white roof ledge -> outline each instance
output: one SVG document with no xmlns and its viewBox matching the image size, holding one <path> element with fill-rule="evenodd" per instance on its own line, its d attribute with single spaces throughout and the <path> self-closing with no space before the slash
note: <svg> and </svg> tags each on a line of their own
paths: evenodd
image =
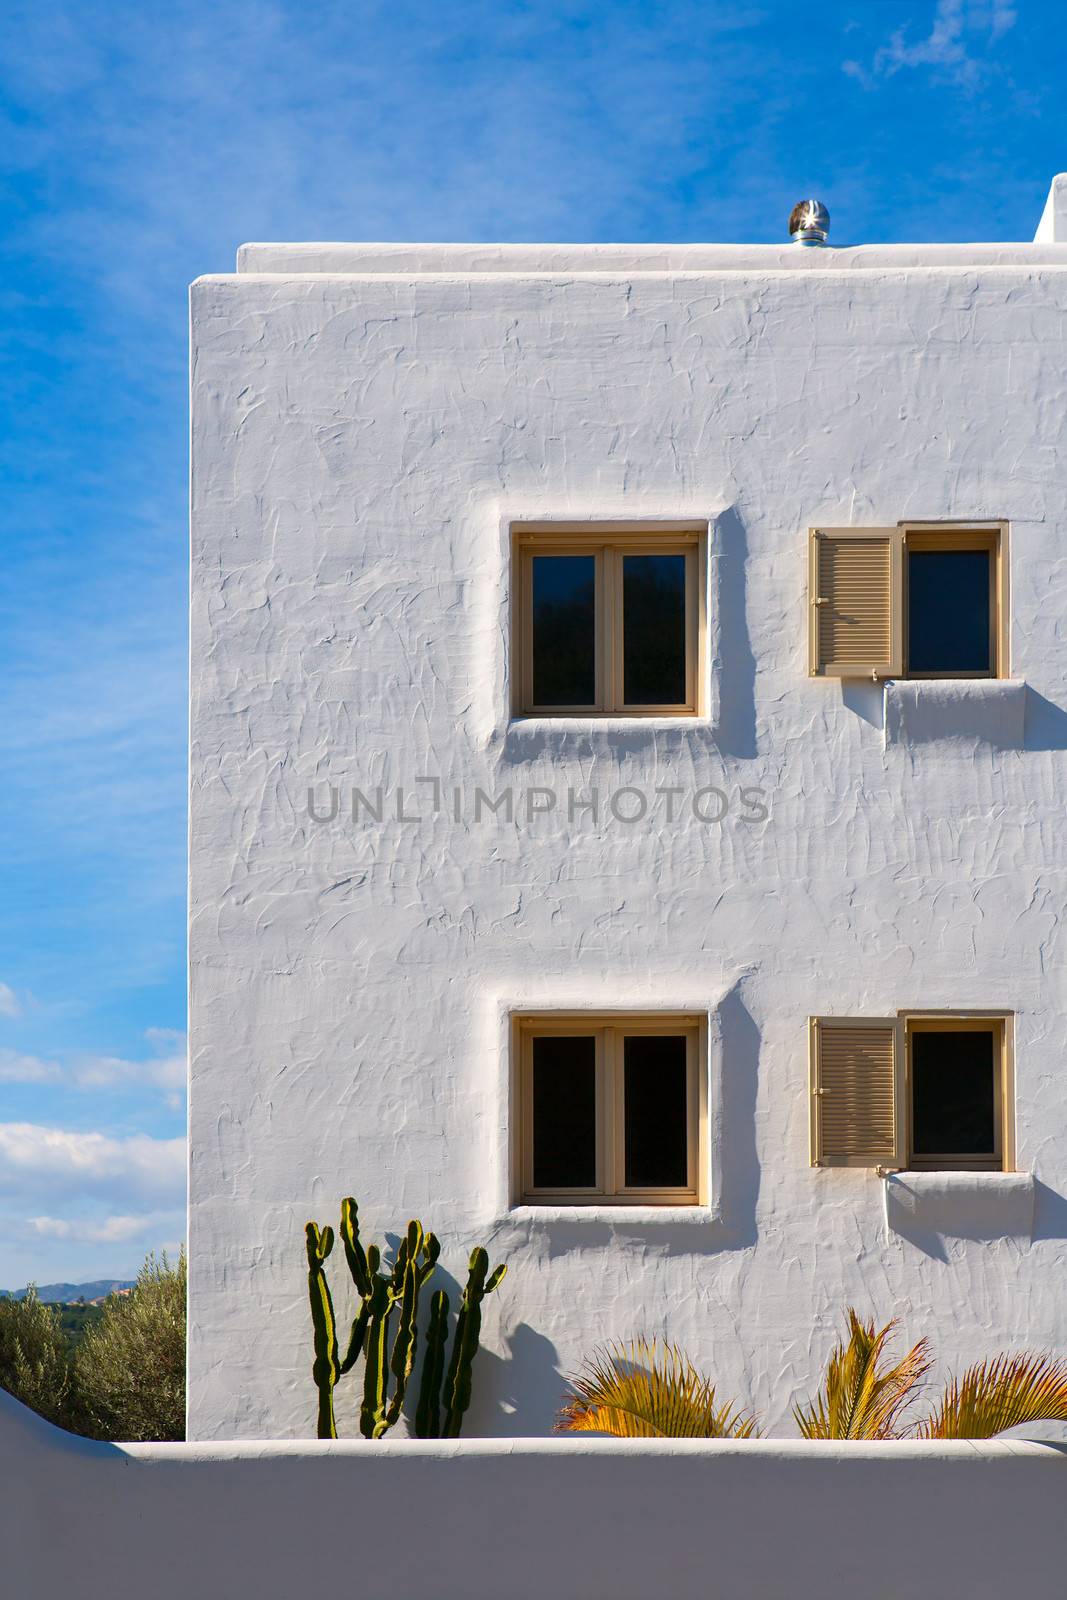
<svg viewBox="0 0 1067 1600">
<path fill-rule="evenodd" d="M 483 274 L 546 275 L 668 273 L 901 270 L 918 268 L 965 269 L 976 267 L 1067 267 L 1067 212 L 1056 241 L 956 244 L 876 244 L 847 247 L 806 248 L 798 245 L 674 244 L 333 243 L 247 243 L 238 250 L 237 270 L 240 275 L 305 276 L 427 275 L 438 276 Z"/>
</svg>

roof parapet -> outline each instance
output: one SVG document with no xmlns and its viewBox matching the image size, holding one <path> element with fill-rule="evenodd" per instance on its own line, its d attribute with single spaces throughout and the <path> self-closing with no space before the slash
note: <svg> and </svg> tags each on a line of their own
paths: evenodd
<svg viewBox="0 0 1067 1600">
<path fill-rule="evenodd" d="M 1044 243 L 1067 242 L 1067 174 L 1061 173 L 1053 177 L 1044 209 L 1034 236 L 1034 243 Z"/>
</svg>

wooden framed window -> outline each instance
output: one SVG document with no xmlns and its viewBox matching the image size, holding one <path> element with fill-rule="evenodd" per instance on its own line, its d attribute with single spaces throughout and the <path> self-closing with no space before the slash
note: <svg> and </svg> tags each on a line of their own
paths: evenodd
<svg viewBox="0 0 1067 1600">
<path fill-rule="evenodd" d="M 908 1121 L 908 1166 L 913 1169 L 1005 1170 L 1005 1125 L 1006 1121 L 1005 1018 L 909 1016 L 905 1026 L 905 1072 Z"/>
<path fill-rule="evenodd" d="M 1008 675 L 1006 523 L 980 527 L 911 523 L 891 528 L 812 528 L 809 537 L 809 671 L 813 676 L 891 678 L 994 678 Z"/>
<path fill-rule="evenodd" d="M 667 527 L 614 524 L 597 526 L 524 525 L 513 528 L 513 709 L 516 715 L 587 716 L 697 715 L 702 708 L 700 663 L 703 658 L 706 528 L 681 525 Z"/>
<path fill-rule="evenodd" d="M 550 1014 L 514 1018 L 517 1107 L 517 1197 L 528 1203 L 697 1205 L 706 1184 L 702 1152 L 706 1110 L 706 1027 L 700 1018 L 689 1015 Z"/>
<path fill-rule="evenodd" d="M 888 1018 L 816 1017 L 809 1019 L 812 1165 L 920 1170 L 1012 1170 L 1013 1160 L 1013 1075 L 1010 1017 L 1002 1013 L 903 1012 Z"/>
</svg>

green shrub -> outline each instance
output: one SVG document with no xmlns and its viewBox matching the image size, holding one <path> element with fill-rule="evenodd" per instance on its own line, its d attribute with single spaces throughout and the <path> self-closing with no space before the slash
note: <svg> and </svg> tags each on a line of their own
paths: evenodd
<svg viewBox="0 0 1067 1600">
<path fill-rule="evenodd" d="M 175 1266 L 170 1264 L 165 1253 L 159 1263 L 151 1254 L 140 1271 L 134 1288 L 126 1295 L 109 1296 L 100 1322 L 86 1330 L 75 1354 L 73 1368 L 80 1431 L 97 1438 L 129 1442 L 184 1439 L 185 1431 L 186 1256 L 183 1249 Z"/>
<path fill-rule="evenodd" d="M 6 1298 L 0 1301 L 0 1385 L 49 1421 L 63 1427 L 77 1427 L 77 1406 L 67 1345 L 58 1311 L 38 1299 L 36 1290 L 32 1285 L 23 1299 Z"/>
</svg>

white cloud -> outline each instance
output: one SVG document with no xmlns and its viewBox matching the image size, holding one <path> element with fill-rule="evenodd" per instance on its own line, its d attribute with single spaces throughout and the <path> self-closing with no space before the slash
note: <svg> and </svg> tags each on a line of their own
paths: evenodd
<svg viewBox="0 0 1067 1600">
<path fill-rule="evenodd" d="M 9 987 L 6 983 L 0 982 L 0 1017 L 17 1018 L 22 1015 L 22 1005 L 14 990 Z"/>
<path fill-rule="evenodd" d="M 156 1053 L 140 1060 L 113 1056 L 81 1056 L 64 1066 L 55 1061 L 7 1048 L 0 1048 L 0 1083 L 63 1084 L 83 1091 L 106 1090 L 147 1090 L 160 1092 L 168 1108 L 178 1110 L 184 1103 L 187 1081 L 187 1047 L 184 1032 L 154 1028 L 146 1031 L 145 1037 Z"/>
<path fill-rule="evenodd" d="M 27 1202 L 37 1197 L 54 1200 L 58 1191 L 66 1202 L 80 1196 L 99 1195 L 113 1204 L 134 1199 L 154 1199 L 178 1206 L 184 1199 L 186 1183 L 186 1142 L 183 1138 L 157 1139 L 142 1133 L 117 1138 L 97 1131 L 73 1131 L 32 1123 L 0 1123 L 0 1189 Z"/>
<path fill-rule="evenodd" d="M 133 1241 L 144 1241 L 157 1235 L 160 1229 L 183 1231 L 184 1218 L 180 1212 L 168 1210 L 128 1215 L 110 1215 L 98 1220 L 70 1220 L 43 1215 L 29 1218 L 32 1227 L 38 1235 L 49 1238 L 87 1244 L 127 1243 Z"/>
<path fill-rule="evenodd" d="M 963 86 L 973 88 L 989 74 L 992 64 L 972 54 L 972 46 L 979 43 L 989 46 L 1001 39 L 1015 24 L 1018 14 L 1009 0 L 938 0 L 929 36 L 910 43 L 907 25 L 896 29 L 876 52 L 869 71 L 856 60 L 844 61 L 843 70 L 869 87 L 877 77 L 890 77 L 907 68 L 930 67 L 938 75 Z"/>
<path fill-rule="evenodd" d="M 7 1049 L 0 1049 L 0 1083 L 29 1083 L 40 1084 L 60 1082 L 64 1074 L 58 1064 L 36 1056 Z"/>
<path fill-rule="evenodd" d="M 87 1057 L 75 1062 L 70 1071 L 71 1081 L 82 1090 L 125 1088 L 129 1089 L 150 1088 L 162 1091 L 166 1104 L 173 1109 L 179 1108 L 183 1101 L 187 1082 L 187 1048 L 184 1034 L 173 1030 L 150 1029 L 145 1037 L 164 1053 L 140 1061 L 108 1056 Z"/>
</svg>

